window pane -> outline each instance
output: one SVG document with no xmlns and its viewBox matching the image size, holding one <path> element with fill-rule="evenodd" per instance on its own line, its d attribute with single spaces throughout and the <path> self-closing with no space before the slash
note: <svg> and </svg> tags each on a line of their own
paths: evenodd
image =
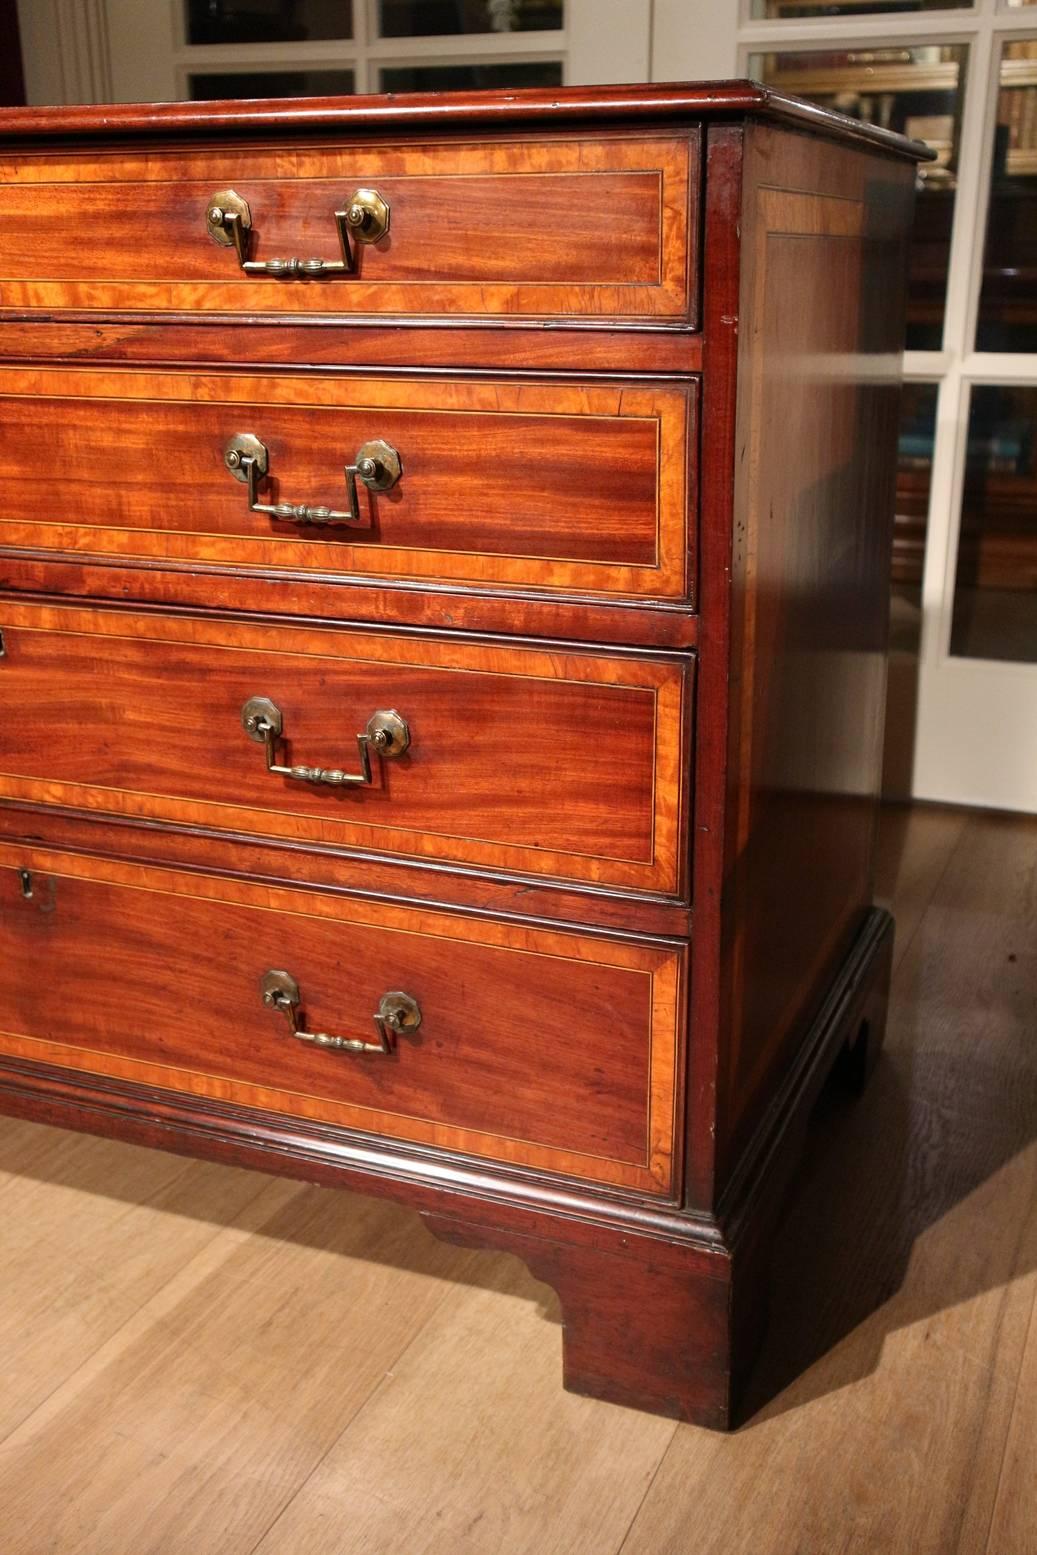
<svg viewBox="0 0 1037 1555">
<path fill-rule="evenodd" d="M 907 346 L 912 349 L 941 348 L 948 264 L 959 149 L 960 117 L 967 52 L 965 45 L 942 45 L 868 50 L 780 53 L 751 56 L 750 74 L 774 86 L 860 119 L 924 140 L 938 153 L 938 161 L 920 168 L 921 187 L 917 204 L 911 252 L 907 334 Z"/>
<path fill-rule="evenodd" d="M 894 532 L 883 788 L 887 796 L 909 797 L 912 785 L 918 694 L 920 641 L 922 622 L 922 587 L 936 422 L 937 388 L 932 384 L 906 383 L 902 394 Z"/>
<path fill-rule="evenodd" d="M 1002 52 L 997 120 L 991 176 L 990 200 L 976 343 L 977 349 L 1000 351 L 1037 351 L 1037 40 L 1007 43 Z"/>
<path fill-rule="evenodd" d="M 353 35 L 352 0 L 187 0 L 188 40 L 189 44 L 209 44 L 348 39 Z"/>
<path fill-rule="evenodd" d="M 381 91 L 409 92 L 549 86 L 562 85 L 562 61 L 539 61 L 522 63 L 486 64 L 453 64 L 438 66 L 404 66 L 384 67 L 381 71 Z"/>
<path fill-rule="evenodd" d="M 501 33 L 560 29 L 563 25 L 563 0 L 379 0 L 379 24 L 381 37 L 393 37 L 474 33 Z"/>
<path fill-rule="evenodd" d="M 887 14 L 938 10 L 971 8 L 974 0 L 752 0 L 751 14 L 753 18 L 776 19 L 797 19 L 870 14 Z M 1025 3 L 1037 3 L 1037 0 L 1025 0 Z"/>
<path fill-rule="evenodd" d="M 955 655 L 1037 663 L 1037 387 L 975 386 L 972 391 L 967 450 L 967 462 L 953 612 L 951 651 Z"/>
<path fill-rule="evenodd" d="M 354 76 L 352 70 L 309 70 L 274 72 L 250 72 L 192 74 L 189 78 L 189 92 L 191 100 L 247 99 L 271 97 L 276 98 L 349 95 L 354 92 Z"/>
</svg>

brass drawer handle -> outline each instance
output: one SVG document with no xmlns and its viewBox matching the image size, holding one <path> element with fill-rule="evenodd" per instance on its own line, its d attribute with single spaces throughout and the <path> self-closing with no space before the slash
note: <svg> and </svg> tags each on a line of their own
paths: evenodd
<svg viewBox="0 0 1037 1555">
<path fill-rule="evenodd" d="M 264 1005 L 282 1011 L 287 1018 L 291 1037 L 330 1050 L 356 1053 L 393 1054 L 397 1035 L 414 1033 L 420 1026 L 422 1019 L 421 1010 L 416 1000 L 404 992 L 396 991 L 384 993 L 373 1017 L 378 1039 L 375 1043 L 356 1038 L 347 1038 L 306 1030 L 300 1011 L 301 995 L 298 983 L 292 975 L 282 970 L 270 970 L 263 975 L 259 984 Z"/>
<path fill-rule="evenodd" d="M 250 207 L 245 199 L 231 189 L 214 192 L 206 208 L 206 231 L 217 245 L 234 248 L 241 268 L 245 273 L 267 275 L 277 278 L 317 278 L 332 274 L 358 274 L 358 245 L 376 243 L 389 231 L 390 207 L 376 189 L 359 188 L 345 207 L 334 212 L 342 256 L 339 260 L 291 257 L 257 261 L 248 258 L 249 235 L 252 225 Z"/>
<path fill-rule="evenodd" d="M 402 471 L 400 455 L 389 443 L 379 439 L 364 443 L 358 451 L 355 462 L 344 467 L 349 511 L 334 510 L 328 507 L 285 503 L 268 504 L 260 502 L 258 496 L 259 480 L 267 475 L 269 468 L 268 448 L 253 433 L 237 433 L 229 440 L 224 451 L 224 463 L 235 479 L 246 484 L 249 511 L 271 515 L 289 522 L 323 524 L 347 523 L 358 524 L 361 520 L 357 483 L 358 478 L 372 494 L 390 490 L 400 478 Z"/>
<path fill-rule="evenodd" d="M 406 722 L 396 710 L 379 710 L 371 716 L 364 731 L 356 735 L 361 769 L 359 773 L 301 765 L 284 765 L 276 762 L 276 748 L 283 731 L 283 716 L 279 707 L 267 697 L 254 696 L 244 704 L 241 714 L 242 725 L 250 738 L 264 745 L 267 771 L 272 774 L 301 781 L 335 786 L 372 785 L 371 747 L 383 758 L 394 758 L 404 753 L 410 745 L 410 732 Z"/>
</svg>

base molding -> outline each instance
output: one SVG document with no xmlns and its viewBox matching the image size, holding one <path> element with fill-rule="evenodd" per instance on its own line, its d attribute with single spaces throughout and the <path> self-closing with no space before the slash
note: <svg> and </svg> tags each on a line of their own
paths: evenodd
<svg viewBox="0 0 1037 1555">
<path fill-rule="evenodd" d="M 9 1058 L 0 1061 L 0 1113 L 326 1185 L 389 1196 L 418 1211 L 434 1234 L 463 1245 L 512 1252 L 558 1293 L 563 1310 L 565 1386 L 574 1391 L 708 1426 L 727 1428 L 735 1418 L 739 1386 L 755 1355 L 765 1323 L 768 1261 L 786 1186 L 798 1160 L 813 1103 L 832 1070 L 847 1084 L 862 1084 L 882 1042 L 894 927 L 888 913 L 873 908 L 713 1215 L 566 1184 L 313 1124 Z"/>
</svg>

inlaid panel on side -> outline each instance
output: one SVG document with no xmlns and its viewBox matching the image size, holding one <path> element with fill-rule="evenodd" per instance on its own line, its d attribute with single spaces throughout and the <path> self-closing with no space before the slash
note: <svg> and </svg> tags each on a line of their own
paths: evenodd
<svg viewBox="0 0 1037 1555">
<path fill-rule="evenodd" d="M 0 603 L 4 648 L 0 671 L 4 716 L 0 747 L 0 796 L 17 799 L 480 866 L 487 869 L 675 894 L 684 888 L 685 759 L 693 659 L 496 642 L 105 609 L 34 605 L 7 600 Z M 267 772 L 265 748 L 244 730 L 242 711 L 256 697 L 274 703 L 283 724 L 272 751 L 276 764 L 356 773 L 363 769 L 357 739 L 377 712 L 396 711 L 408 727 L 409 744 L 382 757 L 372 744 L 370 786 L 337 786 Z"/>
<path fill-rule="evenodd" d="M 906 230 L 913 175 L 909 167 L 754 125 L 748 134 L 743 215 L 742 326 L 740 337 L 738 447 L 743 451 L 735 492 L 733 624 L 725 905 L 728 940 L 723 971 L 726 1027 L 722 1151 L 732 1151 L 761 1111 L 869 909 L 881 750 Z"/>
<path fill-rule="evenodd" d="M 345 139 L 220 147 L 6 152 L 0 159 L 0 307 L 18 309 L 343 316 L 360 315 L 566 316 L 663 319 L 693 324 L 698 130 L 662 136 L 616 133 L 493 139 L 475 143 L 445 140 L 365 142 Z M 246 203 L 249 221 L 247 260 L 341 258 L 335 215 L 362 189 L 373 189 L 389 206 L 388 232 L 379 241 L 358 245 L 358 273 L 290 278 L 244 273 L 233 246 L 218 246 L 207 233 L 207 210 L 231 208 L 228 192 Z"/>
<path fill-rule="evenodd" d="M 0 542 L 12 546 L 105 556 L 490 586 L 681 600 L 690 596 L 694 505 L 696 385 L 466 379 L 93 370 L 71 367 L 0 369 Z M 367 444 L 386 444 L 398 457 L 400 473 L 388 490 L 374 491 L 358 480 L 358 524 L 301 521 L 250 511 L 247 488 L 226 468 L 225 452 L 232 437 L 252 433 L 266 449 L 267 472 L 258 485 L 258 501 L 349 509 L 344 470 Z"/>
<path fill-rule="evenodd" d="M 0 844 L 0 950 L 5 970 L 0 1052 L 650 1193 L 667 1193 L 672 1185 L 685 952 L 673 943 L 634 942 L 345 899 L 332 895 Z M 298 985 L 302 1029 L 368 1043 L 377 1040 L 373 1017 L 385 993 L 404 992 L 420 1011 L 420 1025 L 396 1036 L 391 1054 L 335 1050 L 292 1038 L 284 1013 L 263 1003 L 260 980 L 270 970 L 288 972 Z"/>
</svg>

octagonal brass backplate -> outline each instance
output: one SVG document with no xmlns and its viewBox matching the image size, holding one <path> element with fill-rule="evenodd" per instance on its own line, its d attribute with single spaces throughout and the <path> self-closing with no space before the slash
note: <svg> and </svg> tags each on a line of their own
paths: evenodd
<svg viewBox="0 0 1037 1555">
<path fill-rule="evenodd" d="M 210 239 L 218 245 L 229 247 L 235 245 L 232 234 L 225 222 L 225 217 L 229 214 L 238 216 L 242 228 L 246 230 L 251 229 L 251 213 L 247 201 L 232 190 L 221 190 L 213 194 L 208 203 L 206 213 L 206 227 Z"/>
<path fill-rule="evenodd" d="M 252 433 L 237 433 L 230 438 L 224 448 L 224 463 L 234 478 L 243 483 L 248 483 L 248 470 L 242 459 L 253 460 L 257 475 L 263 476 L 267 473 L 269 460 L 267 447 Z"/>
<path fill-rule="evenodd" d="M 356 457 L 356 465 L 362 469 L 365 461 L 370 460 L 375 466 L 375 473 L 370 475 L 361 473 L 361 478 L 368 489 L 374 492 L 383 492 L 392 488 L 401 477 L 402 467 L 399 453 L 393 446 L 381 439 L 375 439 L 364 443 L 358 450 Z"/>
<path fill-rule="evenodd" d="M 374 188 L 364 187 L 355 191 L 346 208 L 346 221 L 355 236 L 364 243 L 377 243 L 388 233 L 390 221 L 390 208 L 386 200 Z"/>
</svg>

